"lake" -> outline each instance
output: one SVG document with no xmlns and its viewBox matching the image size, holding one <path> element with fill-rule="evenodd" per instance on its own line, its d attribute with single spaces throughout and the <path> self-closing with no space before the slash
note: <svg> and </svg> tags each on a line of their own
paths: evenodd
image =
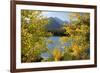
<svg viewBox="0 0 100 73">
<path fill-rule="evenodd" d="M 54 36 L 47 38 L 53 41 L 53 45 L 52 43 L 47 45 L 48 49 L 52 52 L 55 47 L 61 50 L 61 52 L 64 51 L 64 46 L 70 46 L 70 42 L 66 42 L 66 43 L 62 45 L 60 41 L 59 42 L 60 36 Z M 42 53 L 41 56 L 43 58 L 47 58 L 51 57 L 51 54 L 50 54 L 46 52 L 44 53 Z"/>
</svg>

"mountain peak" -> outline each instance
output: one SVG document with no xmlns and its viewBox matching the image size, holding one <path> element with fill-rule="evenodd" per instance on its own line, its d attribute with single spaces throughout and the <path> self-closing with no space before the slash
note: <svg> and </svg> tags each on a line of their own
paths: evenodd
<svg viewBox="0 0 100 73">
<path fill-rule="evenodd" d="M 49 19 L 49 22 L 46 26 L 47 31 L 52 32 L 53 32 L 54 35 L 59 35 L 63 34 L 64 36 L 64 33 L 62 33 L 66 30 L 62 29 L 64 25 L 64 23 L 67 23 L 65 22 L 60 19 L 56 17 L 51 17 L 47 19 Z"/>
</svg>

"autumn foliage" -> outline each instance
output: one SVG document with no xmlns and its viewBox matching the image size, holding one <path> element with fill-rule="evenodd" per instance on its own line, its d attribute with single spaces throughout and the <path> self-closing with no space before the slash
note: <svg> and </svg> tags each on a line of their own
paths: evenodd
<svg viewBox="0 0 100 73">
<path fill-rule="evenodd" d="M 73 12 L 69 13 L 70 24 L 62 24 L 64 25 L 62 29 L 66 30 L 65 31 L 64 34 L 68 34 L 68 36 L 61 36 L 58 41 L 61 43 L 59 45 L 54 47 L 53 50 L 50 50 L 47 45 L 50 44 L 54 44 L 54 42 L 47 38 L 52 36 L 54 35 L 50 32 L 47 32 L 45 27 L 49 22 L 48 18 L 41 15 L 42 11 L 28 10 L 22 10 L 21 13 L 21 62 L 38 62 L 53 61 L 76 60 L 80 60 L 89 59 L 90 57 L 89 50 L 90 52 L 90 18 L 89 13 L 71 13 Z M 50 56 L 48 59 L 46 59 L 42 57 L 41 56 L 42 53 L 46 53 L 45 52 L 51 55 Z M 63 48 L 63 51 L 61 51 L 59 46 L 60 46 L 64 47 Z M 67 43 L 68 45 L 63 45 Z"/>
</svg>

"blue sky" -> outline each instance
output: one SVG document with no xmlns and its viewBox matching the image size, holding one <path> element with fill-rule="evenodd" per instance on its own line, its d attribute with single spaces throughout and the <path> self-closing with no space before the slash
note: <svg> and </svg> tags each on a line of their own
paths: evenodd
<svg viewBox="0 0 100 73">
<path fill-rule="evenodd" d="M 52 11 L 43 11 L 42 14 L 43 16 L 50 17 L 56 17 L 64 21 L 69 21 L 68 16 L 69 13 L 68 12 L 64 12 Z"/>
</svg>

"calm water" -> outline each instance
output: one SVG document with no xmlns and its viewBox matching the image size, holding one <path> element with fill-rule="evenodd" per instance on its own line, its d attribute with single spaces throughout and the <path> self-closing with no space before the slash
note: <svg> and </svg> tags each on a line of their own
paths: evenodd
<svg viewBox="0 0 100 73">
<path fill-rule="evenodd" d="M 64 51 L 64 47 L 63 49 L 64 46 L 69 46 L 71 44 L 67 42 L 64 44 L 62 46 L 60 40 L 59 42 L 60 37 L 58 36 L 55 36 L 47 38 L 53 41 L 53 44 L 48 44 L 47 46 L 51 52 L 52 52 L 55 47 L 61 50 L 62 51 Z M 47 53 L 43 53 L 42 52 L 41 57 L 46 58 L 52 57 L 51 56 L 51 54 Z"/>
<path fill-rule="evenodd" d="M 60 40 L 59 42 L 60 37 L 58 36 L 53 37 L 55 36 L 47 38 L 51 40 L 55 43 L 51 44 L 48 44 L 47 46 L 51 52 L 52 52 L 55 47 L 58 49 L 61 49 L 59 50 L 64 51 L 64 46 L 70 46 L 72 42 L 72 40 L 69 41 L 62 45 L 61 44 Z M 52 55 L 46 52 L 44 53 L 43 54 L 42 52 L 41 57 L 45 59 L 52 57 Z M 88 48 L 86 52 L 88 53 L 86 54 L 90 54 L 90 49 Z"/>
</svg>

